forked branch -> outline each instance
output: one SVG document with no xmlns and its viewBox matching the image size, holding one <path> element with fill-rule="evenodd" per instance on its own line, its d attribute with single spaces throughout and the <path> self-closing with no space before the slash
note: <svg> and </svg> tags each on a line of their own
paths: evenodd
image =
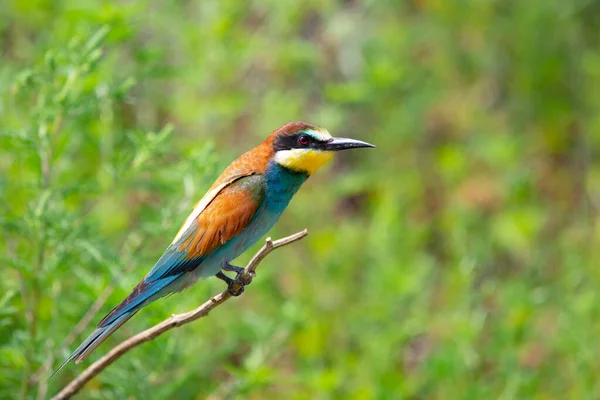
<svg viewBox="0 0 600 400">
<path fill-rule="evenodd" d="M 91 365 L 53 397 L 53 400 L 68 399 L 79 391 L 86 383 L 127 352 L 145 342 L 152 340 L 163 333 L 167 331 L 206 316 L 216 307 L 233 297 L 227 289 L 210 299 L 194 310 L 183 314 L 176 314 L 156 325 L 122 342 Z M 269 253 L 278 248 L 302 239 L 309 233 L 305 230 L 278 240 L 273 241 L 268 237 L 264 246 L 255 254 L 242 273 L 237 276 L 232 288 L 235 290 L 237 284 L 239 289 L 244 281 L 248 281 L 254 276 L 256 269 L 260 263 Z"/>
</svg>

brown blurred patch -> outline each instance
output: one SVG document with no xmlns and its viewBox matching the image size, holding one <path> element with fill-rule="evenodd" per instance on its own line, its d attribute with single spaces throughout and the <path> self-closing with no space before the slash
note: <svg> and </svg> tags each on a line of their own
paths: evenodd
<svg viewBox="0 0 600 400">
<path fill-rule="evenodd" d="M 364 213 L 369 197 L 369 193 L 365 191 L 343 197 L 337 201 L 335 209 L 336 217 L 341 218 L 350 218 L 360 214 Z"/>
<path fill-rule="evenodd" d="M 428 139 L 429 144 L 434 145 L 431 148 L 443 139 L 447 139 L 452 136 L 454 129 L 453 119 L 452 115 L 453 111 L 446 103 L 440 103 L 440 104 L 432 106 L 427 113 L 425 117 L 425 122 Z"/>
<path fill-rule="evenodd" d="M 551 163 L 546 160 L 540 163 L 537 169 L 535 186 L 539 189 L 541 195 L 551 204 L 559 209 L 563 212 L 571 212 L 577 207 L 581 200 L 583 192 L 580 188 L 580 185 L 575 177 L 575 173 L 561 164 L 566 162 L 559 157 L 555 157 Z"/>
<path fill-rule="evenodd" d="M 252 137 L 249 127 L 251 127 L 253 122 L 252 115 L 248 113 L 241 113 L 233 119 L 229 133 L 222 136 L 225 140 L 227 148 L 238 149 L 242 149 L 239 151 L 247 151 L 256 141 Z M 267 134 L 265 131 L 265 138 Z"/>
<path fill-rule="evenodd" d="M 224 366 L 229 365 L 235 367 L 241 367 L 244 360 L 250 352 L 251 348 L 250 344 L 246 343 L 241 343 L 236 350 L 231 352 L 225 359 L 222 365 Z M 228 369 L 224 368 L 216 368 L 213 375 L 213 379 L 218 382 L 226 382 L 232 377 L 231 373 Z"/>
<path fill-rule="evenodd" d="M 301 290 L 301 285 L 299 280 L 292 274 L 281 273 L 276 276 L 277 287 L 283 296 L 288 297 L 293 297 L 295 293 L 299 293 Z"/>
<path fill-rule="evenodd" d="M 454 200 L 459 204 L 464 206 L 469 209 L 485 212 L 492 212 L 500 208 L 503 202 L 503 196 L 499 185 L 492 176 L 480 175 L 476 175 L 466 180 L 456 188 L 453 194 Z"/>
<path fill-rule="evenodd" d="M 160 206 L 162 198 L 157 193 L 145 190 L 138 190 L 136 191 L 132 191 L 128 194 L 126 202 L 130 209 L 136 209 L 143 205 Z"/>
<path fill-rule="evenodd" d="M 548 352 L 546 348 L 541 344 L 537 342 L 530 342 L 523 347 L 520 352 L 519 357 L 519 363 L 522 367 L 531 369 L 535 369 L 539 368 L 546 358 Z"/>
<path fill-rule="evenodd" d="M 420 335 L 411 340 L 404 348 L 402 357 L 403 367 L 406 372 L 409 373 L 421 367 L 425 360 L 432 352 L 434 345 L 433 340 L 426 335 Z"/>
</svg>

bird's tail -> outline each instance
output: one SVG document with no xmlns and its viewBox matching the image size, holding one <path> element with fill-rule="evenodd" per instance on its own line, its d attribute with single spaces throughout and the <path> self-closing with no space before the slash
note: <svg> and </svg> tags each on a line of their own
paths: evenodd
<svg viewBox="0 0 600 400">
<path fill-rule="evenodd" d="M 137 310 L 122 315 L 111 323 L 103 327 L 99 327 L 64 361 L 50 377 L 51 378 L 57 373 L 69 362 L 73 360 L 78 364 L 82 361 L 97 347 L 113 333 L 117 329 L 134 315 L 137 311 Z"/>
<path fill-rule="evenodd" d="M 58 372 L 69 362 L 73 360 L 78 363 L 84 360 L 87 356 L 116 330 L 133 316 L 140 309 L 150 303 L 165 295 L 163 290 L 178 277 L 176 276 L 148 283 L 142 280 L 125 299 L 100 321 L 96 329 L 57 369 L 50 378 Z"/>
</svg>

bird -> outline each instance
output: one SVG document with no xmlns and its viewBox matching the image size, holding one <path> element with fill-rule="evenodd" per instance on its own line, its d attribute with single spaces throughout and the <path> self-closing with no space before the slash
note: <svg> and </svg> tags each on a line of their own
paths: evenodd
<svg viewBox="0 0 600 400">
<path fill-rule="evenodd" d="M 321 167 L 331 161 L 335 152 L 358 148 L 374 148 L 372 144 L 358 140 L 332 136 L 326 129 L 303 122 L 290 122 L 273 131 L 264 141 L 232 162 L 217 179 L 195 206 L 165 251 L 145 277 L 137 284 L 129 295 L 100 321 L 95 329 L 54 372 L 53 376 L 72 360 L 79 364 L 108 337 L 142 308 L 163 297 L 183 290 L 194 284 L 198 279 L 214 276 L 224 281 L 233 296 L 238 296 L 243 290 L 243 286 L 235 290 L 231 284 L 235 281 L 223 272 L 241 273 L 244 269 L 230 263 L 254 244 L 272 228 L 288 205 L 293 196 L 306 180 Z"/>
</svg>

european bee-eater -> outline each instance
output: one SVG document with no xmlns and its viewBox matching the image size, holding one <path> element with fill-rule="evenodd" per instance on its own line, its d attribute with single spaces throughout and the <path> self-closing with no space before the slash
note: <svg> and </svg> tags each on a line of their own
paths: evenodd
<svg viewBox="0 0 600 400">
<path fill-rule="evenodd" d="M 198 279 L 214 275 L 231 285 L 232 279 L 226 276 L 223 271 L 239 272 L 243 269 L 229 263 L 259 240 L 275 224 L 295 193 L 311 174 L 332 159 L 334 152 L 354 148 L 375 147 L 368 143 L 352 139 L 332 137 L 325 129 L 305 123 L 294 122 L 283 125 L 258 146 L 244 154 L 230 164 L 196 205 L 171 243 L 150 271 L 125 299 L 100 321 L 96 329 L 64 362 L 57 371 L 74 358 L 78 364 L 110 335 L 142 308 L 158 299 L 183 290 L 195 283 Z"/>
</svg>

